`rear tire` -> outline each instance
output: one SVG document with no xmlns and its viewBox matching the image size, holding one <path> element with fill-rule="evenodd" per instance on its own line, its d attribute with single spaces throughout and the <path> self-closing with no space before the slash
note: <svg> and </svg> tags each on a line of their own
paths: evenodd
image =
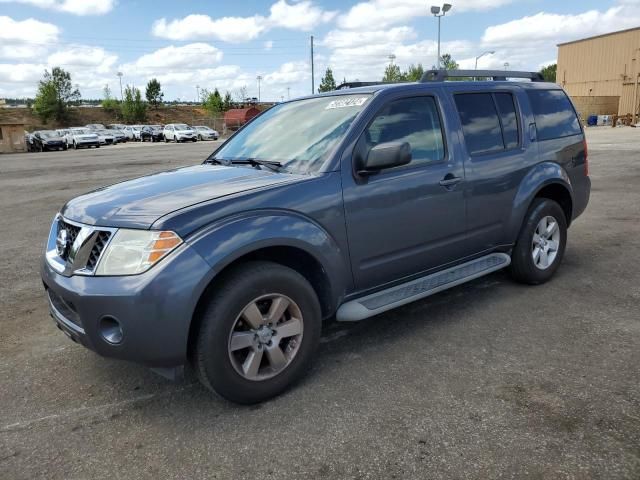
<svg viewBox="0 0 640 480">
<path fill-rule="evenodd" d="M 529 209 L 517 241 L 512 253 L 512 262 L 510 266 L 510 273 L 516 281 L 532 285 L 542 284 L 551 279 L 559 267 L 565 251 L 567 240 L 567 221 L 564 211 L 557 202 L 549 199 L 539 198 L 534 201 Z"/>
<path fill-rule="evenodd" d="M 243 404 L 250 404 L 264 401 L 281 393 L 302 377 L 309 366 L 319 343 L 321 328 L 321 309 L 315 292 L 305 278 L 295 271 L 279 264 L 268 262 L 249 262 L 233 269 L 210 291 L 211 297 L 203 310 L 192 359 L 199 378 L 205 386 L 228 400 Z M 246 337 L 248 343 L 232 346 L 232 339 L 241 340 Z"/>
</svg>

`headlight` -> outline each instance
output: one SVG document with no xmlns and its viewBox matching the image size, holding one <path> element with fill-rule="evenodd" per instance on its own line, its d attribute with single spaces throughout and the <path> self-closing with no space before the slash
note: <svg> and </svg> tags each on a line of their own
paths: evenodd
<svg viewBox="0 0 640 480">
<path fill-rule="evenodd" d="M 142 273 L 146 271 L 180 245 L 182 241 L 176 233 L 169 231 L 154 231 L 119 229 L 102 254 L 97 270 L 95 275 L 132 275 Z"/>
</svg>

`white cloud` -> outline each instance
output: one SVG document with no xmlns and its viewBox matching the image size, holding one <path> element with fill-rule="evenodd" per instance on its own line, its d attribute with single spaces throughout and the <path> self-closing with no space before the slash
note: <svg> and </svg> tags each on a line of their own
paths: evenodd
<svg viewBox="0 0 640 480">
<path fill-rule="evenodd" d="M 19 3 L 26 4 L 42 8 L 55 10 L 81 16 L 94 15 L 100 15 L 105 14 L 111 11 L 115 5 L 116 0 L 0 0 L 0 3 Z"/>
<path fill-rule="evenodd" d="M 193 14 L 177 20 L 167 21 L 164 17 L 153 23 L 152 32 L 155 36 L 172 40 L 185 40 L 211 38 L 233 43 L 249 41 L 258 37 L 265 29 L 263 17 L 256 16 L 250 17 L 225 17 L 215 20 L 207 15 Z"/>
<path fill-rule="evenodd" d="M 430 15 L 430 4 L 422 0 L 369 0 L 355 4 L 347 13 L 338 16 L 338 24 L 341 28 L 354 30 L 359 29 L 384 28 L 411 20 L 417 17 Z M 499 7 L 512 2 L 514 0 L 457 0 L 450 14 L 475 10 L 488 10 Z"/>
<path fill-rule="evenodd" d="M 48 43 L 57 41 L 60 31 L 58 27 L 52 24 L 39 21 L 31 18 L 21 21 L 15 20 L 7 16 L 0 16 L 0 42 L 4 44 L 21 43 L 28 43 L 33 44 L 35 49 L 38 44 L 44 45 Z"/>
<path fill-rule="evenodd" d="M 542 12 L 505 23 L 487 28 L 482 38 L 483 43 L 487 45 L 496 45 L 513 47 L 528 43 L 557 43 L 567 40 L 581 38 L 636 26 L 640 23 L 640 15 L 639 2 L 625 2 L 605 11 L 591 10 L 583 13 L 572 15 L 565 15 Z"/>
<path fill-rule="evenodd" d="M 85 69 L 88 67 L 95 69 L 95 73 L 104 74 L 112 70 L 118 59 L 117 55 L 110 53 L 99 47 L 77 45 L 56 51 L 48 57 L 47 62 L 49 66 L 59 66 L 72 69 L 80 68 Z"/>
<path fill-rule="evenodd" d="M 274 43 L 273 41 L 269 40 L 270 41 L 265 41 L 263 45 L 265 50 L 268 51 L 272 50 Z"/>
<path fill-rule="evenodd" d="M 275 28 L 284 28 L 294 30 L 309 31 L 319 24 L 328 22 L 337 14 L 333 12 L 326 12 L 309 0 L 304 0 L 290 5 L 286 0 L 279 0 L 271 6 L 269 17 L 258 15 L 248 17 L 223 17 L 215 20 L 208 15 L 200 14 L 190 14 L 183 18 L 169 21 L 165 18 L 158 19 L 152 26 L 152 32 L 155 36 L 172 40 L 215 39 L 233 43 L 247 42 L 256 38 L 266 31 Z"/>
<path fill-rule="evenodd" d="M 416 33 L 414 29 L 406 26 L 392 28 L 388 30 L 366 31 L 333 30 L 328 33 L 320 44 L 326 47 L 336 49 L 353 48 L 375 44 L 393 45 L 400 44 L 405 41 L 416 38 Z"/>
<path fill-rule="evenodd" d="M 0 64 L 0 84 L 5 83 L 31 83 L 36 84 L 41 79 L 45 69 L 46 69 L 46 65 L 40 64 L 26 64 L 23 63 L 19 64 Z"/>
<path fill-rule="evenodd" d="M 264 76 L 264 82 L 268 85 L 279 84 L 284 85 L 299 82 L 310 78 L 310 67 L 309 63 L 302 61 L 296 62 L 288 62 L 281 65 L 279 69 Z"/>
<path fill-rule="evenodd" d="M 170 46 L 159 49 L 149 54 L 142 55 L 134 62 L 123 66 L 123 69 L 131 71 L 161 71 L 169 69 L 200 69 L 214 63 L 219 63 L 223 57 L 223 52 L 217 48 L 206 43 L 194 43 L 182 46 Z"/>
<path fill-rule="evenodd" d="M 295 30 L 309 31 L 320 24 L 330 22 L 338 13 L 334 11 L 326 11 L 315 5 L 309 0 L 304 0 L 290 5 L 286 0 L 280 0 L 271 6 L 270 13 L 267 23 L 271 28 L 278 27 Z"/>
</svg>

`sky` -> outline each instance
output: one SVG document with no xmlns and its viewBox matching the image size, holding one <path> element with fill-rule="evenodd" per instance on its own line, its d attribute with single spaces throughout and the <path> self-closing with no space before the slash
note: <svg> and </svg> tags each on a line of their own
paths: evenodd
<svg viewBox="0 0 640 480">
<path fill-rule="evenodd" d="M 311 94 L 310 36 L 315 36 L 315 89 L 328 65 L 339 83 L 343 80 L 379 81 L 391 55 L 401 68 L 420 63 L 429 68 L 437 62 L 437 21 L 429 12 L 431 5 L 441 5 L 435 0 L 253 0 L 222 1 L 172 0 L 0 0 L 0 97 L 33 97 L 44 70 L 58 65 L 68 71 L 84 98 L 101 98 L 107 84 L 115 97 L 120 97 L 119 71 L 124 84 L 143 88 L 151 77 L 160 81 L 167 100 L 195 101 L 200 89 L 230 91 L 235 98 L 244 86 L 248 95 L 258 97 L 258 82 L 261 101 L 275 101 Z M 557 59 L 557 43 L 628 28 L 640 26 L 640 0 L 448 0 L 454 5 L 442 20 L 442 53 L 450 53 L 462 68 L 474 68 L 476 56 L 493 51 L 479 59 L 478 68 L 504 68 L 506 62 L 511 70 L 537 70 Z"/>
</svg>

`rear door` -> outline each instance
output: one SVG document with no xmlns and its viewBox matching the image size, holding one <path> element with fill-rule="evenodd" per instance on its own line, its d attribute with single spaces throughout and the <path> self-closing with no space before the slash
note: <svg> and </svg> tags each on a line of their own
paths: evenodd
<svg viewBox="0 0 640 480">
<path fill-rule="evenodd" d="M 448 263 L 462 256 L 465 228 L 464 172 L 461 159 L 451 153 L 445 132 L 451 129 L 441 113 L 441 99 L 437 94 L 401 96 L 388 99 L 377 111 L 360 137 L 354 150 L 354 158 L 342 163 L 343 190 L 346 221 L 353 275 L 357 290 L 368 289 Z M 354 167 L 355 156 L 361 152 L 365 154 L 375 145 L 387 142 L 408 142 L 412 147 L 413 159 L 409 165 L 384 170 L 374 175 L 363 177 L 358 175 Z"/>
<path fill-rule="evenodd" d="M 478 253 L 493 249 L 497 246 L 508 243 L 507 230 L 514 198 L 528 165 L 535 161 L 537 157 L 535 149 L 529 148 L 530 140 L 524 135 L 525 129 L 520 99 L 521 91 L 518 87 L 501 86 L 497 88 L 468 91 L 463 90 L 453 91 L 453 99 L 461 126 L 466 178 L 465 189 L 466 198 L 467 238 L 470 253 Z"/>
</svg>

